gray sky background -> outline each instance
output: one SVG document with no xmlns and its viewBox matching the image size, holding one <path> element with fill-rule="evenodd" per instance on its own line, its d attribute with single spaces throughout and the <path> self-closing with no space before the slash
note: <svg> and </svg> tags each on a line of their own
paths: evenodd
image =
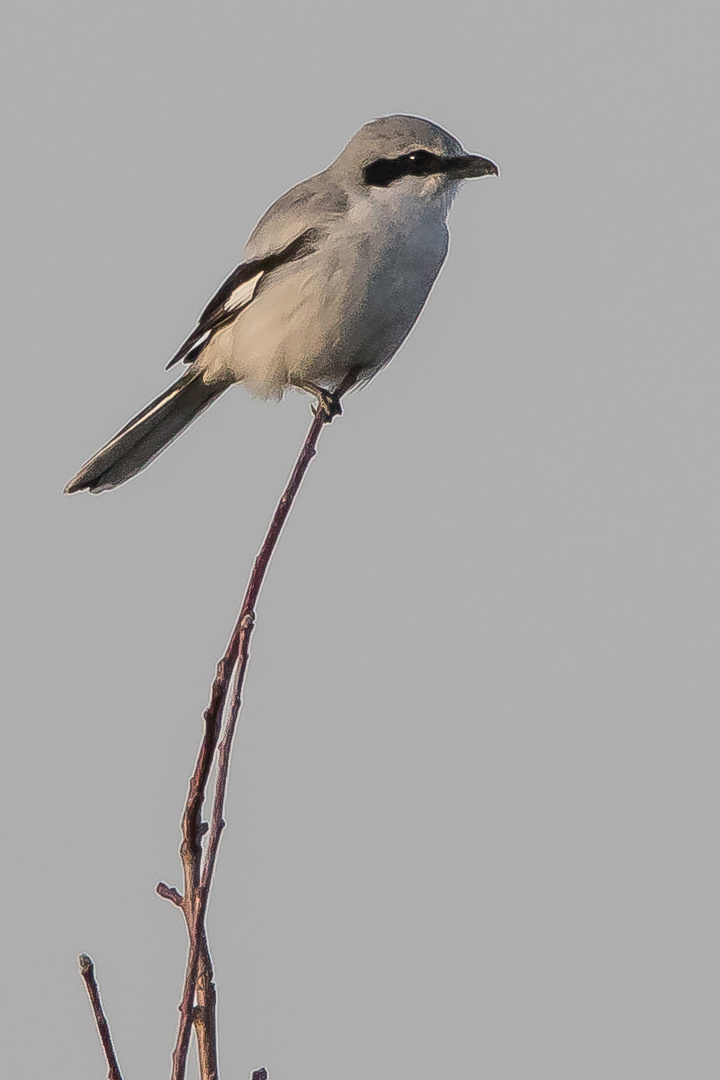
<svg viewBox="0 0 720 1080">
<path fill-rule="evenodd" d="M 308 401 L 295 395 L 278 407 L 230 392 L 139 479 L 101 498 L 61 496 L 62 485 L 91 453 L 167 383 L 163 366 L 240 253 L 255 219 L 280 192 L 328 164 L 362 122 L 399 110 L 428 116 L 501 165 L 501 178 L 466 185 L 453 212 L 451 255 L 418 326 L 396 358 L 328 430 L 276 556 L 261 602 L 210 923 L 217 970 L 223 1075 L 242 1077 L 263 1062 L 274 1080 L 477 1077 L 499 1080 L 664 1080 L 717 1078 L 720 947 L 718 656 L 720 489 L 718 262 L 718 8 L 716 3 L 566 2 L 399 3 L 25 2 L 6 9 L 3 46 L 5 319 L 2 410 L 3 784 L 2 1075 L 95 1080 L 105 1072 L 75 960 L 82 949 L 94 955 L 126 1078 L 167 1076 L 186 946 L 181 916 L 152 894 L 158 878 L 179 884 L 178 823 L 214 664 L 225 644 L 256 549 L 310 419 Z"/>
</svg>

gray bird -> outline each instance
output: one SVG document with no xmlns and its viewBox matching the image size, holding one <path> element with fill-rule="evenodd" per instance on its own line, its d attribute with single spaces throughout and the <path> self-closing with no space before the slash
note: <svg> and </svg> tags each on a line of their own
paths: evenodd
<svg viewBox="0 0 720 1080">
<path fill-rule="evenodd" d="M 499 172 L 491 160 L 466 153 L 454 136 L 425 119 L 400 114 L 377 119 L 362 127 L 331 166 L 282 195 L 261 218 L 244 249 L 244 261 L 233 271 L 203 311 L 195 328 L 167 365 L 183 361 L 189 368 L 173 385 L 135 417 L 82 467 L 64 490 L 98 492 L 115 487 L 138 473 L 231 384 L 241 383 L 256 397 L 280 399 L 289 387 L 314 394 L 327 421 L 341 411 L 338 390 L 368 381 L 393 357 L 417 319 L 445 259 L 448 245 L 447 216 L 462 181 Z"/>
</svg>

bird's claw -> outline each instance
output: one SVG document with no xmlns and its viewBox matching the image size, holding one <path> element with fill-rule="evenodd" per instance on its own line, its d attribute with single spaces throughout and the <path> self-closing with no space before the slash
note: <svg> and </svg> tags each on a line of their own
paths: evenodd
<svg viewBox="0 0 720 1080">
<path fill-rule="evenodd" d="M 335 417 L 342 414 L 342 407 L 338 395 L 325 389 L 317 391 L 318 406 L 312 408 L 312 411 L 315 416 L 322 414 L 323 423 L 330 423 Z"/>
</svg>

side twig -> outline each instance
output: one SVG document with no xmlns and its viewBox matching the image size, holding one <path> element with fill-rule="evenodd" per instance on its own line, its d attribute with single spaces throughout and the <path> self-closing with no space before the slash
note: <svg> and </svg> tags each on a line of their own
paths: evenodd
<svg viewBox="0 0 720 1080">
<path fill-rule="evenodd" d="M 100 1039 L 108 1067 L 108 1080 L 122 1080 L 122 1076 L 114 1048 L 108 1022 L 105 1015 L 95 974 L 93 960 L 87 955 L 82 953 L 79 957 L 80 972 L 85 984 Z"/>
<path fill-rule="evenodd" d="M 283 527 L 305 474 L 316 452 L 318 438 L 329 416 L 322 408 L 318 408 L 285 490 L 281 497 L 254 565 L 237 620 L 224 655 L 218 663 L 209 702 L 204 714 L 204 731 L 183 814 L 180 854 L 184 879 L 183 893 L 161 882 L 155 891 L 183 910 L 188 933 L 188 951 L 177 1038 L 173 1055 L 172 1080 L 184 1080 L 191 1032 L 195 1025 L 201 1080 L 218 1080 L 216 1021 L 216 995 L 213 970 L 205 923 L 208 902 L 221 837 L 225 824 L 223 816 L 232 745 L 242 700 L 242 690 L 249 657 L 249 647 L 255 620 L 255 607 L 268 566 Z M 201 820 L 207 787 L 216 753 L 217 769 L 210 825 Z M 355 383 L 353 375 L 347 377 L 337 391 L 338 398 Z M 228 697 L 230 702 L 223 732 L 222 722 Z M 203 854 L 203 837 L 208 833 L 207 848 Z"/>
</svg>

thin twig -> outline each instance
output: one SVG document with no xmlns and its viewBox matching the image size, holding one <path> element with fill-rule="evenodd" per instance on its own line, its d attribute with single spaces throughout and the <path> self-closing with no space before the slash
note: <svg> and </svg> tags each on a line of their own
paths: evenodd
<svg viewBox="0 0 720 1080">
<path fill-rule="evenodd" d="M 108 1080 L 122 1080 L 122 1076 L 114 1048 L 110 1030 L 103 1008 L 98 985 L 95 975 L 93 960 L 87 954 L 80 954 L 79 959 L 80 971 L 88 994 L 96 1025 L 108 1067 Z"/>
<path fill-rule="evenodd" d="M 180 1020 L 173 1057 L 172 1080 L 184 1080 L 191 1032 L 194 1023 L 198 1045 L 201 1080 L 217 1080 L 216 997 L 212 964 L 205 925 L 207 908 L 221 835 L 225 825 L 223 815 L 232 744 L 241 705 L 243 685 L 249 657 L 249 647 L 255 620 L 255 607 L 267 569 L 281 532 L 305 474 L 315 454 L 318 440 L 328 416 L 318 408 L 284 492 L 277 506 L 264 541 L 256 558 L 237 620 L 224 655 L 218 664 L 209 702 L 204 714 L 204 732 L 183 815 L 180 853 L 184 876 L 183 894 L 163 883 L 157 886 L 158 893 L 182 909 L 186 922 L 189 940 L 185 978 L 180 1006 Z M 213 806 L 209 828 L 201 819 L 207 786 L 216 752 L 218 757 Z M 355 375 L 344 380 L 337 392 L 339 397 L 355 383 Z M 232 697 L 221 742 L 222 718 L 232 684 Z M 203 836 L 210 830 L 203 861 Z"/>
</svg>

